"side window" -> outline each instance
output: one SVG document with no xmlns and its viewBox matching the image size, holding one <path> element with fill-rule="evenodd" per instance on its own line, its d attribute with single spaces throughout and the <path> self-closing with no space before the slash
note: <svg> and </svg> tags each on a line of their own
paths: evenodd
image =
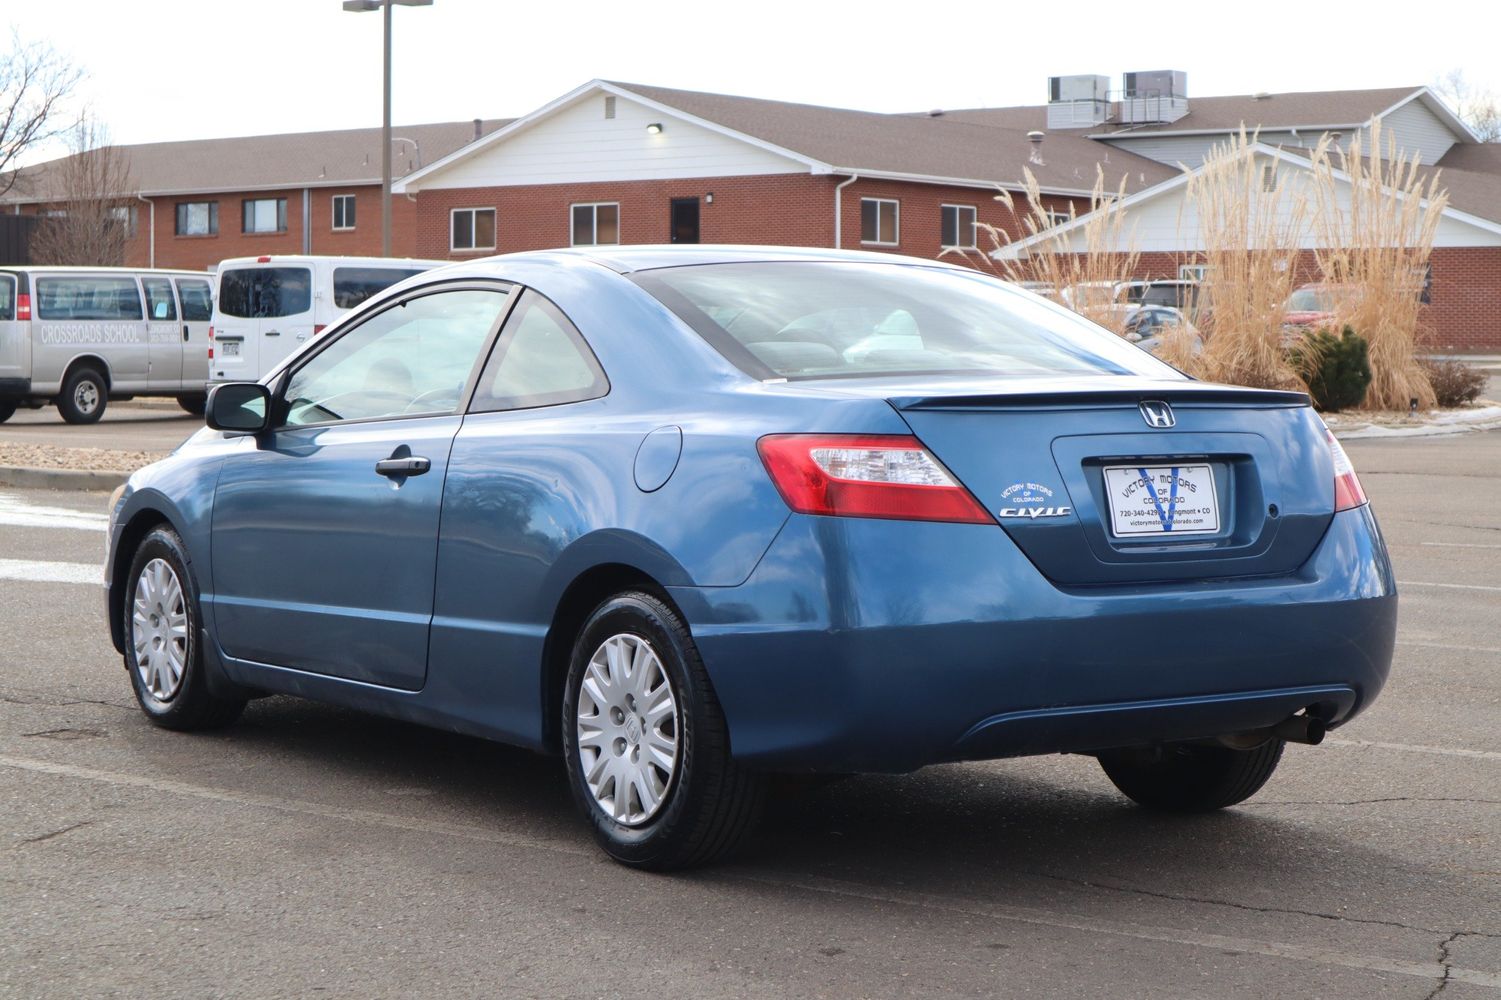
<svg viewBox="0 0 1501 1000">
<path fill-rule="evenodd" d="M 479 379 L 471 411 L 482 412 L 548 406 L 599 398 L 610 391 L 606 376 L 582 336 L 552 302 L 529 290 L 517 305 Z"/>
<path fill-rule="evenodd" d="M 15 281 L 13 277 L 0 274 L 0 321 L 10 321 L 15 319 Z"/>
<path fill-rule="evenodd" d="M 212 317 L 212 304 L 210 287 L 208 281 L 178 279 L 176 283 L 182 306 L 183 318 L 186 322 L 210 321 Z"/>
<path fill-rule="evenodd" d="M 164 278 L 147 277 L 141 280 L 146 294 L 148 318 L 154 321 L 171 321 L 177 319 L 177 311 L 170 281 Z"/>
<path fill-rule="evenodd" d="M 334 267 L 333 273 L 334 306 L 343 309 L 350 309 L 401 280 L 423 272 L 423 268 L 345 267 Z"/>
<path fill-rule="evenodd" d="M 140 292 L 134 278 L 122 276 L 96 277 L 41 277 L 36 280 L 36 317 L 43 320 L 143 320 Z"/>
<path fill-rule="evenodd" d="M 445 414 L 456 410 L 485 343 L 503 311 L 509 294 L 505 289 L 470 289 L 443 291 L 408 299 L 387 308 L 344 332 L 293 372 L 283 393 L 285 427 L 350 420 Z"/>
</svg>

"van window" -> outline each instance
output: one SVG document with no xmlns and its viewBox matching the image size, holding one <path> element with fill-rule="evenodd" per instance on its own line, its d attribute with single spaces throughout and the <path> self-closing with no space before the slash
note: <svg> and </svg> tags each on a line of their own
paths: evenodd
<svg viewBox="0 0 1501 1000">
<path fill-rule="evenodd" d="M 0 276 L 0 321 L 10 321 L 15 319 L 15 283 L 13 278 L 9 276 Z"/>
<path fill-rule="evenodd" d="M 176 283 L 181 302 L 184 321 L 191 322 L 202 321 L 206 322 L 211 320 L 212 302 L 209 283 L 205 280 L 189 280 L 179 279 Z"/>
<path fill-rule="evenodd" d="M 176 306 L 171 287 L 170 281 L 164 278 L 143 278 L 142 283 L 146 294 L 148 315 L 152 321 L 176 321 Z"/>
<path fill-rule="evenodd" d="M 140 294 L 134 278 L 122 276 L 81 276 L 77 277 L 37 277 L 36 282 L 36 316 L 44 320 L 141 320 L 143 316 Z"/>
<path fill-rule="evenodd" d="M 221 274 L 219 289 L 219 309 L 226 315 L 241 318 L 275 318 L 305 313 L 311 309 L 312 296 L 311 285 L 312 278 L 310 269 L 293 267 L 264 267 L 226 270 Z"/>
<path fill-rule="evenodd" d="M 423 272 L 422 268 L 344 267 L 336 267 L 333 271 L 334 305 L 339 308 L 353 308 L 379 292 L 404 279 Z"/>
</svg>

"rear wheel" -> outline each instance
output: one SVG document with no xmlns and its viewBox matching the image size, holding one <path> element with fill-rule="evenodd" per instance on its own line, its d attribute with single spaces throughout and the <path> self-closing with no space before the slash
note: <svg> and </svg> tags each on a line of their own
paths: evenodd
<svg viewBox="0 0 1501 1000">
<path fill-rule="evenodd" d="M 1149 748 L 1117 750 L 1099 753 L 1099 761 L 1106 774 L 1123 794 L 1145 807 L 1179 813 L 1207 812 L 1237 804 L 1253 796 L 1272 775 L 1282 755 L 1285 742 L 1273 739 L 1255 748 L 1243 750 L 1211 745 L 1178 744 Z"/>
<path fill-rule="evenodd" d="M 731 759 L 727 725 L 689 632 L 672 608 L 655 595 L 630 591 L 602 603 L 588 619 L 575 642 L 564 694 L 562 728 L 566 764 L 574 797 L 607 854 L 624 865 L 651 870 L 673 870 L 709 863 L 740 845 L 758 817 L 764 798 L 764 778 L 740 767 Z"/>
<path fill-rule="evenodd" d="M 185 730 L 216 728 L 233 722 L 244 709 L 245 698 L 218 694 L 210 690 L 199 642 L 201 620 L 195 583 L 183 544 L 177 534 L 168 527 L 157 527 L 142 540 L 131 563 L 129 581 L 124 594 L 125 661 L 140 708 L 153 723 L 170 729 Z"/>
<path fill-rule="evenodd" d="M 206 396 L 197 394 L 176 396 L 176 401 L 180 408 L 192 415 L 200 416 L 205 413 L 206 405 Z"/>
<path fill-rule="evenodd" d="M 75 370 L 66 381 L 58 398 L 57 406 L 63 419 L 70 424 L 89 424 L 99 421 L 107 405 L 107 388 L 104 377 L 96 368 L 82 367 Z"/>
<path fill-rule="evenodd" d="M 0 423 L 3 423 L 16 413 L 17 404 L 10 402 L 0 402 Z"/>
</svg>

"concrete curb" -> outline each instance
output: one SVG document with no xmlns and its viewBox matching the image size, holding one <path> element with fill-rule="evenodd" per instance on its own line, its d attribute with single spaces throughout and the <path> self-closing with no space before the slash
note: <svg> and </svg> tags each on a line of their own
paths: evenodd
<svg viewBox="0 0 1501 1000">
<path fill-rule="evenodd" d="M 58 490 L 89 491 L 111 491 L 126 481 L 131 473 L 94 470 L 72 470 L 0 466 L 0 484 L 16 487 Z"/>
</svg>

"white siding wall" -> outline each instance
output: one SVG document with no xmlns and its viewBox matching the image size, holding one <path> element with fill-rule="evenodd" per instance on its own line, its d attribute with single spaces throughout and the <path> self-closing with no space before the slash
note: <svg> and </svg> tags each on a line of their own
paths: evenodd
<svg viewBox="0 0 1501 1000">
<path fill-rule="evenodd" d="M 1444 122 L 1424 105 L 1421 99 L 1414 99 L 1383 118 L 1383 136 L 1394 134 L 1397 148 L 1408 156 L 1418 153 L 1423 164 L 1433 164 L 1457 141 L 1457 137 Z M 1362 141 L 1369 149 L 1369 129 L 1362 129 Z"/>
<path fill-rule="evenodd" d="M 1233 137 L 1228 133 L 1223 134 L 1195 136 L 1161 136 L 1145 135 L 1130 137 L 1124 135 L 1114 136 L 1105 141 L 1120 148 L 1173 166 L 1182 165 L 1192 169 L 1202 164 L 1209 151 L 1216 145 L 1227 142 Z M 1271 146 L 1313 148 L 1322 136 L 1320 132 L 1299 132 L 1270 130 L 1261 132 L 1258 137 L 1260 142 Z"/>
<path fill-rule="evenodd" d="M 1199 218 L 1187 201 L 1187 185 L 1181 185 L 1158 196 L 1126 208 L 1126 239 L 1134 241 L 1135 248 L 1141 251 L 1190 252 L 1203 249 L 1199 234 Z M 1460 220 L 1447 217 L 1441 221 L 1436 240 L 1437 246 L 1501 246 L 1501 235 L 1479 229 Z M 1279 199 L 1280 213 L 1284 221 L 1290 220 L 1299 196 L 1308 197 L 1308 172 L 1280 160 L 1277 167 L 1282 194 Z M 1305 224 L 1302 245 L 1310 248 L 1318 244 L 1317 235 Z M 1082 251 L 1082 237 L 1075 231 L 1078 242 L 1070 242 L 1071 248 Z M 1347 210 L 1349 203 L 1347 184 L 1341 205 Z"/>
<path fill-rule="evenodd" d="M 422 189 L 502 186 L 808 172 L 806 165 L 664 114 L 620 96 L 616 101 L 616 118 L 604 118 L 604 95 L 595 93 L 537 123 L 418 183 Z M 656 121 L 664 125 L 662 134 L 648 135 L 646 126 Z"/>
</svg>

